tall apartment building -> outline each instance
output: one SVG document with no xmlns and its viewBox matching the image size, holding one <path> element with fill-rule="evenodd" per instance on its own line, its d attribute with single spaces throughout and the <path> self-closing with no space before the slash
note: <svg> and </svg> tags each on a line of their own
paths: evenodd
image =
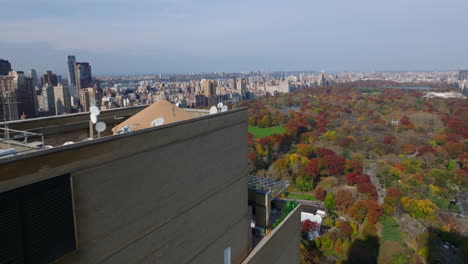
<svg viewBox="0 0 468 264">
<path fill-rule="evenodd" d="M 31 79 L 32 77 L 33 87 L 36 89 L 38 87 L 37 83 L 38 79 L 36 70 L 35 69 L 31 69 L 29 72 L 29 75 Z"/>
<path fill-rule="evenodd" d="M 0 76 L 0 120 L 5 121 L 11 120 L 15 120 L 19 119 L 18 103 L 16 100 L 16 85 L 14 82 L 14 76 Z"/>
<path fill-rule="evenodd" d="M 24 115 L 28 118 L 32 118 L 37 116 L 37 104 L 38 106 L 35 88 L 33 84 L 34 82 L 33 78 L 27 77 L 25 76 L 24 72 L 20 71 L 13 71 L 9 74 L 15 78 L 13 80 L 16 84 L 16 100 L 18 103 L 18 111 L 20 116 Z"/>
<path fill-rule="evenodd" d="M 459 73 L 459 79 L 460 81 L 467 80 L 468 80 L 468 70 L 460 70 Z"/>
<path fill-rule="evenodd" d="M 93 82 L 92 78 L 91 67 L 89 63 L 85 62 L 76 62 L 74 65 L 75 73 L 76 85 L 76 89 L 78 93 L 81 89 L 93 87 Z"/>
<path fill-rule="evenodd" d="M 41 82 L 42 86 L 47 85 L 56 86 L 58 85 L 58 81 L 56 73 L 55 75 L 52 71 L 46 71 L 46 74 L 41 75 Z"/>
<path fill-rule="evenodd" d="M 216 104 L 217 103 L 216 92 L 216 81 L 214 80 L 207 80 L 205 81 L 204 94 L 207 98 L 207 104 L 210 106 L 212 106 Z"/>
<path fill-rule="evenodd" d="M 4 75 L 2 76 L 8 75 L 9 72 L 12 71 L 11 65 L 9 61 L 8 60 L 0 59 L 0 76 Z"/>
<path fill-rule="evenodd" d="M 69 92 L 69 91 L 66 87 L 61 84 L 57 85 L 59 86 L 54 86 L 53 88 L 55 107 L 55 114 L 59 115 L 69 113 L 71 113 L 71 98 Z"/>
<path fill-rule="evenodd" d="M 82 111 L 87 112 L 89 111 L 90 107 L 94 105 L 100 108 L 101 107 L 102 95 L 102 90 L 91 87 L 89 88 L 80 89 L 78 92 L 80 103 L 82 107 Z"/>
<path fill-rule="evenodd" d="M 241 96 L 243 100 L 246 99 L 247 91 L 247 80 L 244 78 L 239 78 L 237 81 L 237 90 L 238 92 Z"/>
<path fill-rule="evenodd" d="M 33 86 L 33 79 L 25 76 L 23 71 L 10 71 L 7 76 L 0 76 L 0 105 L 1 110 L 0 119 L 5 120 L 15 120 L 24 114 L 27 118 L 36 117 L 37 115 L 37 100 L 34 87 Z"/>
<path fill-rule="evenodd" d="M 55 108 L 54 86 L 50 85 L 43 85 L 42 88 L 42 97 L 41 95 L 42 100 L 42 104 L 43 108 L 42 107 L 42 112 L 46 112 L 47 115 L 53 115 L 56 113 Z"/>
<path fill-rule="evenodd" d="M 76 57 L 72 55 L 69 55 L 67 58 L 68 73 L 69 93 L 72 96 L 77 96 L 76 85 L 75 66 L 76 61 Z"/>
</svg>

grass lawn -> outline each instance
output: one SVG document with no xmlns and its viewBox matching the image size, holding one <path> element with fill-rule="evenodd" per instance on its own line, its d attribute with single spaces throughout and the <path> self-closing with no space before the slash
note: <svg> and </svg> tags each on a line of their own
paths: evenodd
<svg viewBox="0 0 468 264">
<path fill-rule="evenodd" d="M 398 225 L 395 220 L 394 218 L 386 216 L 382 221 L 382 239 L 384 240 L 391 241 L 402 242 L 403 237 L 399 230 Z"/>
<path fill-rule="evenodd" d="M 309 194 L 297 193 L 289 193 L 287 197 L 288 198 L 292 199 L 307 200 L 318 200 L 315 197 Z"/>
<path fill-rule="evenodd" d="M 262 128 L 249 126 L 248 128 L 248 132 L 253 134 L 256 138 L 261 138 L 275 134 L 277 134 L 285 132 L 285 128 L 282 126 L 272 127 L 266 128 Z"/>
<path fill-rule="evenodd" d="M 395 256 L 401 254 L 406 255 L 407 253 L 405 249 L 400 243 L 393 241 L 383 241 L 380 246 L 379 251 L 378 262 L 376 263 L 387 263 L 392 260 Z"/>
</svg>

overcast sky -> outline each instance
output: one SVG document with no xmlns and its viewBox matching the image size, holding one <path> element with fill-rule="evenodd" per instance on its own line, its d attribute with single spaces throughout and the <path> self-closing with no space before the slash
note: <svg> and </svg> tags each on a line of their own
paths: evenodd
<svg viewBox="0 0 468 264">
<path fill-rule="evenodd" d="M 66 55 L 72 54 L 77 56 L 77 60 L 91 62 L 94 73 L 149 73 L 235 71 L 270 70 L 364 71 L 381 70 L 455 70 L 468 67 L 468 0 L 243 0 L 24 0 L 20 1 L 0 0 L 0 57 L 10 60 L 14 69 L 26 71 L 33 67 L 40 72 L 49 69 L 59 73 L 66 71 Z"/>
</svg>

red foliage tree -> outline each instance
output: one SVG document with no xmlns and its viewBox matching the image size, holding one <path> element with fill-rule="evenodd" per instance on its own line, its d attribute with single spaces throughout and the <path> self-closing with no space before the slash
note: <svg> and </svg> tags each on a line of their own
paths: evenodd
<svg viewBox="0 0 468 264">
<path fill-rule="evenodd" d="M 317 149 L 316 153 L 318 157 L 323 157 L 329 155 L 335 155 L 336 153 L 332 150 L 324 148 L 321 148 Z"/>
<path fill-rule="evenodd" d="M 318 186 L 315 190 L 315 195 L 314 195 L 318 200 L 323 201 L 325 199 L 326 193 L 324 189 L 322 187 Z"/>
<path fill-rule="evenodd" d="M 393 144 L 397 142 L 397 138 L 394 136 L 386 136 L 383 141 L 383 143 L 388 145 Z"/>
<path fill-rule="evenodd" d="M 367 183 L 371 183 L 370 176 L 367 174 L 361 174 L 363 175 L 359 175 L 357 178 L 357 179 L 356 183 L 358 184 Z"/>
<path fill-rule="evenodd" d="M 350 239 L 353 232 L 353 229 L 349 222 L 345 221 L 338 221 L 337 225 L 338 231 L 339 229 L 340 235 L 343 239 L 344 238 Z"/>
<path fill-rule="evenodd" d="M 346 162 L 346 167 L 347 171 L 353 172 L 359 174 L 361 174 L 363 170 L 362 163 L 361 161 L 355 160 L 349 160 L 347 161 Z"/>
<path fill-rule="evenodd" d="M 435 155 L 437 152 L 433 147 L 429 146 L 424 146 L 418 149 L 418 156 L 421 156 L 425 154 L 426 153 L 431 153 Z"/>
<path fill-rule="evenodd" d="M 322 158 L 321 161 L 324 166 L 329 169 L 330 174 L 341 174 L 343 173 L 346 160 L 341 156 L 334 154 L 330 155 L 327 155 Z"/>
<path fill-rule="evenodd" d="M 305 172 L 309 174 L 311 177 L 315 179 L 320 173 L 319 160 L 316 158 L 312 158 L 308 163 L 305 168 Z"/>
<path fill-rule="evenodd" d="M 375 199 L 377 198 L 377 191 L 375 187 L 372 183 L 361 183 L 359 184 L 358 185 L 358 190 L 361 194 L 362 193 L 366 194 Z"/>
<path fill-rule="evenodd" d="M 409 117 L 405 116 L 400 120 L 400 124 L 405 127 L 408 128 L 414 128 L 414 124 L 410 121 Z"/>
<path fill-rule="evenodd" d="M 468 153 L 465 153 L 458 156 L 458 158 L 459 162 L 461 163 L 463 168 L 468 167 Z"/>
<path fill-rule="evenodd" d="M 458 143 L 449 141 L 445 143 L 443 147 L 452 158 L 457 158 L 458 155 L 463 154 L 463 145 L 462 143 Z"/>
<path fill-rule="evenodd" d="M 360 174 L 353 172 L 346 174 L 345 179 L 347 184 L 351 186 L 357 184 L 359 175 Z"/>
<path fill-rule="evenodd" d="M 309 232 L 318 231 L 320 227 L 318 223 L 310 221 L 310 220 L 307 219 L 301 222 L 301 231 L 302 233 Z"/>
</svg>

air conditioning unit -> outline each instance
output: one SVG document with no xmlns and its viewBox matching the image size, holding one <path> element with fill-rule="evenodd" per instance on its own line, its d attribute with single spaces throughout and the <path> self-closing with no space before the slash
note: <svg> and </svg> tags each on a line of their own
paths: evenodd
<svg viewBox="0 0 468 264">
<path fill-rule="evenodd" d="M 255 236 L 256 235 L 261 237 L 265 236 L 265 229 L 261 227 L 256 226 L 254 229 Z"/>
</svg>

